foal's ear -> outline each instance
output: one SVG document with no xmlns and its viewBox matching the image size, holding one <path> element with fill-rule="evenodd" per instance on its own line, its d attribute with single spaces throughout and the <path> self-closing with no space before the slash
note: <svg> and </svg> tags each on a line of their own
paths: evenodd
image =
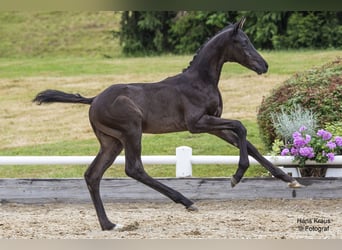
<svg viewBox="0 0 342 250">
<path fill-rule="evenodd" d="M 240 28 L 241 30 L 243 26 L 246 19 L 245 17 L 242 17 L 240 21 L 234 24 L 234 33 L 238 33 L 237 32 Z"/>
</svg>

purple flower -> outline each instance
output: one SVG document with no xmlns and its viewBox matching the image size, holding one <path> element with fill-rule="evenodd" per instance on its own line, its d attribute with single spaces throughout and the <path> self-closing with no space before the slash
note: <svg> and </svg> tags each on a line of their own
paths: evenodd
<svg viewBox="0 0 342 250">
<path fill-rule="evenodd" d="M 299 128 L 299 132 L 302 132 L 308 129 L 307 128 L 306 126 L 302 126 Z"/>
<path fill-rule="evenodd" d="M 295 147 L 299 148 L 304 146 L 310 142 L 311 140 L 311 136 L 306 134 L 305 136 L 305 140 L 302 135 L 302 134 L 297 131 L 292 134 L 293 139 L 293 143 Z M 305 128 L 307 127 L 303 126 L 299 129 L 303 131 L 304 131 L 303 128 L 307 129 Z"/>
<path fill-rule="evenodd" d="M 281 156 L 285 156 L 289 155 L 294 156 L 295 161 L 299 162 L 301 166 L 305 165 L 306 160 L 310 159 L 319 162 L 333 161 L 335 156 L 334 149 L 338 154 L 342 145 L 342 136 L 335 136 L 334 140 L 331 133 L 323 129 L 318 130 L 316 135 L 311 136 L 304 132 L 308 129 L 304 126 L 301 126 L 298 131 L 294 132 L 292 135 L 292 143 L 285 145 L 286 148 L 281 149 Z M 327 153 L 322 149 L 326 149 L 329 153 Z"/>
<path fill-rule="evenodd" d="M 306 144 L 310 142 L 311 140 L 311 136 L 307 134 L 306 137 L 305 141 L 306 143 Z"/>
<path fill-rule="evenodd" d="M 297 131 L 293 133 L 292 136 L 294 139 L 298 137 L 301 137 L 301 133 L 300 133 Z"/>
<path fill-rule="evenodd" d="M 293 155 L 294 156 L 298 154 L 298 149 L 294 147 L 293 146 L 290 150 L 292 156 Z"/>
<path fill-rule="evenodd" d="M 325 145 L 331 150 L 334 150 L 332 149 L 336 148 L 336 144 L 334 142 L 330 141 Z"/>
<path fill-rule="evenodd" d="M 304 146 L 305 144 L 306 146 L 307 141 L 306 143 L 306 139 L 302 138 L 304 137 L 299 136 L 297 137 L 295 137 L 293 141 L 294 146 L 299 148 Z"/>
<path fill-rule="evenodd" d="M 314 151 L 312 147 L 304 147 L 299 149 L 299 154 L 302 156 L 306 157 L 310 159 L 314 157 L 315 156 Z"/>
<path fill-rule="evenodd" d="M 329 161 L 334 161 L 334 155 L 335 157 L 334 153 L 327 153 L 326 156 L 327 156 Z"/>
<path fill-rule="evenodd" d="M 281 156 L 285 156 L 289 154 L 289 152 L 290 152 L 288 148 L 284 148 L 281 152 Z"/>
<path fill-rule="evenodd" d="M 335 137 L 335 142 L 337 146 L 342 147 L 342 137 L 338 136 Z"/>
<path fill-rule="evenodd" d="M 318 129 L 317 135 L 321 137 L 322 137 L 323 140 L 327 140 L 326 141 L 331 139 L 332 135 L 331 133 L 322 129 L 320 129 L 319 131 Z"/>
<path fill-rule="evenodd" d="M 325 132 L 325 130 L 321 129 L 319 131 L 318 129 L 317 135 L 321 137 L 323 137 L 323 135 Z"/>
</svg>

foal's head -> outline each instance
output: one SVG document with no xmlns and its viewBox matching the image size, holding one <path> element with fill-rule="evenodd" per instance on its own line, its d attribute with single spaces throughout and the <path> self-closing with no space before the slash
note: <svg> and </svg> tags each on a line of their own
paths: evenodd
<svg viewBox="0 0 342 250">
<path fill-rule="evenodd" d="M 245 21 L 245 18 L 242 18 L 239 22 L 235 23 L 228 33 L 230 42 L 227 48 L 226 53 L 226 61 L 236 62 L 254 71 L 259 74 L 266 73 L 268 69 L 268 65 L 267 63 L 256 50 L 246 34 L 242 30 L 243 25 Z"/>
</svg>

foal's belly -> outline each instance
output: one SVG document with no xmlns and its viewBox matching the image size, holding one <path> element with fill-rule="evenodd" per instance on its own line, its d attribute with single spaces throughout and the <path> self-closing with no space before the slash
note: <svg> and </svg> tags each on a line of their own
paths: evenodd
<svg viewBox="0 0 342 250">
<path fill-rule="evenodd" d="M 163 133 L 176 132 L 183 131 L 187 130 L 186 125 L 181 115 L 177 114 L 177 115 L 170 116 L 164 115 L 159 116 L 156 114 L 151 113 L 146 118 L 145 116 L 142 122 L 142 129 L 144 133 L 149 133 L 156 134 Z"/>
</svg>

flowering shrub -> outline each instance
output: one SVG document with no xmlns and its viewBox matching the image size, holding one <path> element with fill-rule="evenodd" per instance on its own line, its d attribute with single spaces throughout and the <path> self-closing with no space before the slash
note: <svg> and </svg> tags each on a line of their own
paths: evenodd
<svg viewBox="0 0 342 250">
<path fill-rule="evenodd" d="M 295 74 L 278 87 L 272 90 L 269 97 L 264 98 L 260 106 L 257 117 L 261 137 L 267 148 L 271 148 L 273 142 L 281 136 L 283 140 L 287 135 L 280 135 L 276 129 L 272 120 L 272 113 L 278 114 L 282 115 L 282 110 L 292 118 L 293 109 L 294 105 L 300 105 L 304 110 L 314 110 L 317 121 L 317 127 L 324 128 L 335 135 L 342 136 L 341 132 L 335 132 L 330 128 L 325 127 L 328 123 L 338 127 L 341 127 L 342 100 L 342 57 L 340 57 L 320 67 L 315 67 L 304 72 L 299 72 Z M 289 135 L 290 138 L 293 132 L 303 125 L 307 126 L 310 131 L 310 127 L 305 123 L 297 123 L 297 127 Z M 293 126 L 293 122 L 289 127 Z M 313 132 L 317 132 L 316 128 Z M 310 134 L 314 135 L 315 133 Z"/>
<path fill-rule="evenodd" d="M 324 163 L 334 160 L 334 156 L 338 154 L 342 154 L 342 136 L 337 136 L 333 137 L 331 133 L 325 130 L 321 129 L 315 135 L 311 136 L 306 133 L 307 128 L 303 125 L 300 129 L 292 134 L 292 138 L 289 143 L 281 146 L 281 150 L 280 154 L 283 156 L 294 156 L 294 161 L 298 163 L 300 167 L 304 167 L 306 160 L 313 160 L 320 163 Z"/>
</svg>

